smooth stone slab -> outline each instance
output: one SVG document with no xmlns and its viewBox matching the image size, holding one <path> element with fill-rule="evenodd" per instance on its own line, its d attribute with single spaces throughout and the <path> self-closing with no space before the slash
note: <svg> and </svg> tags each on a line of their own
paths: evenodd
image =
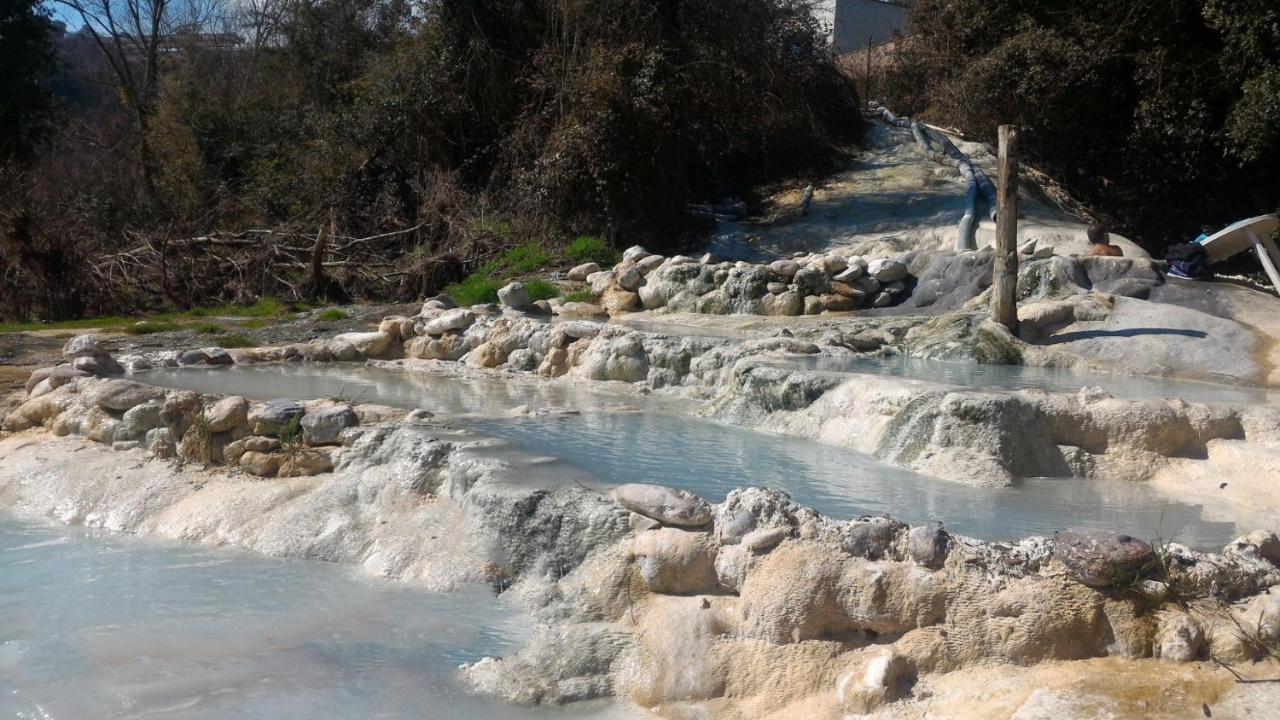
<svg viewBox="0 0 1280 720">
<path fill-rule="evenodd" d="M 705 525 L 711 521 L 712 515 L 710 506 L 706 501 L 696 495 L 680 489 L 657 485 L 633 483 L 619 486 L 613 490 L 613 500 L 627 509 L 665 524 L 686 527 L 697 527 Z"/>
</svg>

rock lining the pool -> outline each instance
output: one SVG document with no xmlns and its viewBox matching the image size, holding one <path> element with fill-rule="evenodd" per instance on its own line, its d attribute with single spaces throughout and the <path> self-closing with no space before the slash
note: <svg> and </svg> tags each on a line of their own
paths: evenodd
<svg viewBox="0 0 1280 720">
<path fill-rule="evenodd" d="M 706 706 L 719 717 L 760 717 L 799 702 L 813 703 L 819 718 L 929 703 L 920 690 L 953 674 L 1001 663 L 1025 667 L 1104 656 L 1123 663 L 1186 662 L 1193 673 L 1213 672 L 1199 661 L 1212 656 L 1247 674 L 1269 671 L 1259 641 L 1280 641 L 1280 539 L 1264 531 L 1243 536 L 1217 553 L 1201 553 L 1171 542 L 1155 547 L 1105 534 L 988 543 L 956 535 L 937 525 L 910 527 L 885 516 L 836 521 L 767 488 L 738 488 L 717 504 L 669 487 L 632 487 L 623 504 L 588 488 L 535 489 L 510 483 L 519 466 L 486 455 L 486 444 L 429 420 L 404 418 L 351 427 L 333 471 L 309 478 L 254 478 L 160 461 L 138 463 L 142 450 L 119 451 L 34 429 L 0 440 L 0 505 L 22 513 L 122 531 L 241 546 L 267 554 L 355 563 L 373 572 L 447 589 L 478 581 L 491 583 L 534 611 L 537 623 L 527 644 L 509 657 L 487 659 L 461 669 L 471 687 L 520 703 L 554 704 L 615 695 L 647 707 Z M 671 514 L 671 499 L 698 512 Z"/>
<path fill-rule="evenodd" d="M 526 646 L 508 658 L 491 658 L 462 669 L 470 686 L 520 703 L 560 703 L 616 694 L 647 707 L 702 703 L 728 716 L 753 717 L 804 701 L 831 713 L 866 713 L 928 700 L 914 688 L 991 663 L 1033 665 L 1103 656 L 1128 662 L 1220 660 L 1249 672 L 1265 672 L 1264 646 L 1280 641 L 1280 540 L 1267 531 L 1245 535 L 1214 555 L 1171 543 L 1154 548 L 1131 538 L 1092 534 L 991 543 L 877 516 L 834 521 L 772 489 L 738 489 L 717 505 L 675 488 L 624 485 L 614 499 L 585 488 L 535 489 L 512 484 L 520 468 L 487 455 L 487 442 L 455 432 L 424 413 L 322 400 L 265 402 L 154 388 L 128 379 L 66 371 L 67 364 L 42 373 L 24 402 L 4 422 L 14 436 L 0 441 L 0 503 L 21 512 L 130 532 L 240 545 L 268 554 L 348 562 L 439 588 L 485 580 L 509 591 L 536 611 L 540 623 Z M 813 342 L 784 337 L 741 343 L 648 334 L 588 323 L 565 326 L 480 315 L 467 328 L 477 345 L 535 351 L 565 342 L 567 374 L 595 379 L 645 365 L 674 371 L 650 389 L 674 388 L 711 398 L 714 415 L 764 427 L 838 426 L 844 417 L 874 438 L 868 419 L 885 406 L 889 438 L 895 422 L 929 425 L 944 435 L 999 446 L 1000 433 L 1053 432 L 1056 424 L 1109 439 L 1108 456 L 1121 444 L 1137 463 L 1164 437 L 1190 444 L 1261 421 L 1246 414 L 1178 403 L 1122 403 L 1105 398 L 910 391 L 898 402 L 878 388 L 754 364 L 752 357 L 778 349 L 813 350 Z M 182 463 L 135 462 L 144 448 L 157 459 L 176 455 Z M 102 447 L 43 434 L 82 435 Z M 109 356 L 97 353 L 98 368 L 113 369 Z"/>
<path fill-rule="evenodd" d="M 449 309 L 425 308 L 418 317 L 388 317 L 380 325 L 381 339 L 352 343 L 342 337 L 301 344 L 230 351 L 234 364 L 365 359 L 411 370 L 420 365 L 452 372 L 526 373 L 535 378 L 630 383 L 637 389 L 706 401 L 702 412 L 718 420 L 762 431 L 839 445 L 939 479 L 973 485 L 1011 485 L 1021 478 L 1050 476 L 1146 481 L 1172 467 L 1183 473 L 1214 452 L 1230 451 L 1265 455 L 1280 450 L 1280 410 L 1263 405 L 1236 407 L 1169 400 L 1119 400 L 1097 390 L 1068 395 L 1035 391 L 981 392 L 867 375 L 838 375 L 770 366 L 768 359 L 783 355 L 853 356 L 868 347 L 926 358 L 984 357 L 995 353 L 1029 355 L 1037 352 L 979 314 L 957 314 L 868 328 L 856 323 L 801 330 L 806 337 L 783 335 L 743 340 L 675 335 L 586 320 L 554 321 L 496 308 Z M 68 363 L 43 373 L 26 403 L 4 420 L 6 430 L 46 423 L 53 403 L 40 400 L 54 382 L 77 380 L 78 371 Z M 118 358 L 129 371 L 185 364 L 190 352 L 164 351 Z M 112 418 L 106 409 L 82 432 L 96 438 L 108 438 Z M 165 448 L 165 432 L 150 438 L 119 437 Z M 271 470 L 255 455 L 248 467 Z"/>
</svg>

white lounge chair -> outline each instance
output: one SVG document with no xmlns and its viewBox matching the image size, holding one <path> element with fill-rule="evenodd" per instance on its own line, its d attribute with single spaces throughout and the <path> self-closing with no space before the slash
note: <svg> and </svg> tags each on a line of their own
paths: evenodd
<svg viewBox="0 0 1280 720">
<path fill-rule="evenodd" d="M 1210 264 L 1219 262 L 1252 248 L 1256 254 L 1274 288 L 1280 293 L 1280 272 L 1277 268 L 1280 263 L 1280 253 L 1272 239 L 1273 234 L 1280 228 L 1280 217 L 1273 215 L 1265 215 L 1236 222 L 1211 236 L 1201 241 Z"/>
</svg>

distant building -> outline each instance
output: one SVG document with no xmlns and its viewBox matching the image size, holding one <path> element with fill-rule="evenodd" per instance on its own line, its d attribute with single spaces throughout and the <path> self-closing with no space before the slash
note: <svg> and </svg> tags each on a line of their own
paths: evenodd
<svg viewBox="0 0 1280 720">
<path fill-rule="evenodd" d="M 818 16 L 830 26 L 833 49 L 839 55 L 890 42 L 908 34 L 908 16 L 913 0 L 823 0 L 819 3 Z"/>
</svg>

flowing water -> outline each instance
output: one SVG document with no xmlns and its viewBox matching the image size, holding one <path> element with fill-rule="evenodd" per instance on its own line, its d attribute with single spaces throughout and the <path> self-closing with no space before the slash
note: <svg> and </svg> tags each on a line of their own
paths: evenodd
<svg viewBox="0 0 1280 720">
<path fill-rule="evenodd" d="M 1143 538 L 1174 539 L 1197 548 L 1217 549 L 1241 533 L 1234 523 L 1208 521 L 1198 506 L 1171 502 L 1142 484 L 1053 478 L 1030 479 L 1010 488 L 977 488 L 931 479 L 842 448 L 804 440 L 773 436 L 673 413 L 657 412 L 600 413 L 610 399 L 566 384 L 515 385 L 498 381 L 459 380 L 433 375 L 369 367 L 330 365 L 267 365 L 151 372 L 142 377 L 146 382 L 207 392 L 235 393 L 259 399 L 283 397 L 306 398 L 337 396 L 472 416 L 461 423 L 478 434 L 507 440 L 519 449 L 519 460 L 535 456 L 555 459 L 522 468 L 518 482 L 552 487 L 574 482 L 603 487 L 634 481 L 679 486 L 718 502 L 734 487 L 765 486 L 787 490 L 796 501 L 836 518 L 885 513 L 912 523 L 943 521 L 953 531 L 986 539 L 1006 540 L 1071 528 L 1118 530 Z M 505 417 L 517 405 L 579 409 L 582 414 L 537 418 Z"/>
<path fill-rule="evenodd" d="M 99 720 L 107 718 L 256 719 L 429 718 L 433 720 L 535 720 L 539 718 L 630 718 L 620 707 L 601 704 L 554 710 L 520 708 L 466 692 L 454 679 L 457 665 L 519 646 L 526 620 L 483 589 L 441 595 L 357 574 L 352 568 L 315 562 L 268 559 L 244 552 L 201 548 L 69 528 L 51 528 L 0 517 L 0 717 L 39 720 Z"/>
</svg>

